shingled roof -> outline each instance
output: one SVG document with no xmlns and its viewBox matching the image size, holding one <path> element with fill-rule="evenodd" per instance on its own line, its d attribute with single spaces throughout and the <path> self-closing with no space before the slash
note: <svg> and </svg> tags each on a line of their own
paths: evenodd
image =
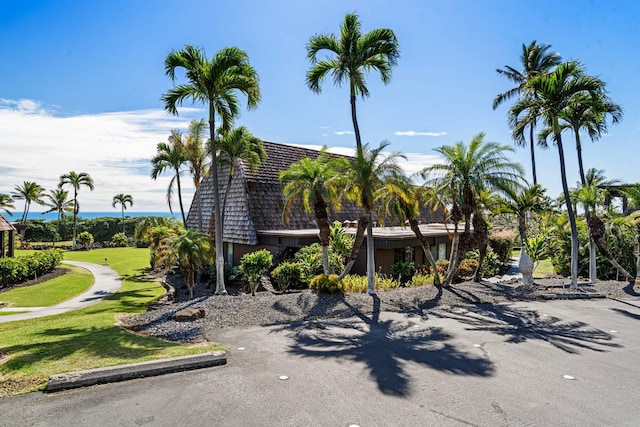
<svg viewBox="0 0 640 427">
<path fill-rule="evenodd" d="M 317 227 L 313 216 L 305 213 L 301 206 L 292 208 L 286 225 L 282 218 L 284 199 L 278 173 L 286 169 L 293 163 L 305 157 L 313 159 L 319 157 L 320 151 L 304 148 L 264 141 L 267 158 L 266 162 L 255 171 L 251 171 L 245 162 L 239 161 L 230 187 L 224 220 L 223 241 L 249 245 L 259 245 L 257 231 L 282 230 L 298 230 L 313 229 Z M 212 178 L 203 181 L 199 192 L 194 195 L 187 219 L 187 226 L 191 229 L 199 229 L 196 199 L 200 197 L 202 202 L 203 222 L 202 231 L 208 234 L 214 205 L 213 197 Z M 354 221 L 362 215 L 362 210 L 349 202 L 343 202 L 340 212 L 330 212 L 330 221 Z M 228 179 L 229 165 L 222 163 L 218 169 L 221 203 L 225 193 Z M 424 223 L 442 222 L 443 218 L 441 211 L 433 214 L 427 213 L 420 218 Z M 375 213 L 373 220 L 378 221 Z"/>
<path fill-rule="evenodd" d="M 16 229 L 13 225 L 8 222 L 1 214 L 0 216 L 0 232 L 11 231 L 15 231 Z"/>
</svg>

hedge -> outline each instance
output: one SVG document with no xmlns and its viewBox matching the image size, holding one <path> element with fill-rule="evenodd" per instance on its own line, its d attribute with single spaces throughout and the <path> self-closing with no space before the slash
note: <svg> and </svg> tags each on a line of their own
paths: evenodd
<svg viewBox="0 0 640 427">
<path fill-rule="evenodd" d="M 18 284 L 49 272 L 53 270 L 59 266 L 63 258 L 63 251 L 59 249 L 50 249 L 29 255 L 12 258 L 0 258 L 0 288 L 9 285 Z"/>
</svg>

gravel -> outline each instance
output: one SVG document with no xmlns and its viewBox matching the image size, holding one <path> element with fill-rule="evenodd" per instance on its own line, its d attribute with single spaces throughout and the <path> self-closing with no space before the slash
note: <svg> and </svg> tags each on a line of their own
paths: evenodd
<svg viewBox="0 0 640 427">
<path fill-rule="evenodd" d="M 164 297 L 143 314 L 122 316 L 119 320 L 121 325 L 135 332 L 177 342 L 196 342 L 206 340 L 205 336 L 215 336 L 215 332 L 223 329 L 282 324 L 321 319 L 345 318 L 360 314 L 370 315 L 377 305 L 379 310 L 421 315 L 426 311 L 437 306 L 454 306 L 484 304 L 495 304 L 517 301 L 545 300 L 554 297 L 571 298 L 601 297 L 622 299 L 640 295 L 640 286 L 618 281 L 601 281 L 594 284 L 579 283 L 579 291 L 569 292 L 568 279 L 555 277 L 536 280 L 534 285 L 524 286 L 519 279 L 504 283 L 492 283 L 486 280 L 480 283 L 466 282 L 455 284 L 448 288 L 437 288 L 433 286 L 414 288 L 399 288 L 394 290 L 378 292 L 378 299 L 366 294 L 331 295 L 317 294 L 308 290 L 277 294 L 263 290 L 252 296 L 245 293 L 239 287 L 228 287 L 229 296 L 212 296 L 212 289 L 204 285 L 196 285 L 193 300 L 188 300 L 179 275 L 169 280 L 176 290 L 173 302 Z M 173 320 L 174 313 L 188 307 L 205 309 L 205 317 L 189 322 L 180 322 Z"/>
</svg>

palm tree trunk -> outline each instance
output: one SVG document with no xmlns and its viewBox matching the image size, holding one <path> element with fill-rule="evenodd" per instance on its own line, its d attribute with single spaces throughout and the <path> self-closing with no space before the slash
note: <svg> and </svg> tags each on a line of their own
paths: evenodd
<svg viewBox="0 0 640 427">
<path fill-rule="evenodd" d="M 224 260 L 223 235 L 220 200 L 218 176 L 217 158 L 215 138 L 214 105 L 210 99 L 209 111 L 210 119 L 209 117 L 210 138 L 212 161 L 212 172 L 214 200 L 215 253 L 216 261 L 216 295 L 227 295 L 224 280 Z"/>
<path fill-rule="evenodd" d="M 526 236 L 527 231 L 526 220 L 526 213 L 522 213 L 518 214 L 518 229 L 520 237 L 521 243 L 521 247 L 525 247 L 524 246 L 527 240 L 527 234 Z"/>
<path fill-rule="evenodd" d="M 351 89 L 350 103 L 351 105 L 351 111 L 352 119 L 356 140 L 356 145 L 358 150 L 361 150 L 362 146 L 361 138 L 356 112 L 356 98 L 355 93 L 353 87 Z"/>
<path fill-rule="evenodd" d="M 355 238 L 350 257 L 344 269 L 340 275 L 339 274 L 338 280 L 342 280 L 351 270 L 354 264 L 357 259 L 360 249 L 364 240 L 365 232 L 367 228 L 369 220 L 367 216 L 363 216 L 359 218 L 358 227 Z"/>
<path fill-rule="evenodd" d="M 596 214 L 589 219 L 589 227 L 592 238 L 600 251 L 607 259 L 624 277 L 630 281 L 634 281 L 634 277 L 616 261 L 612 253 L 608 249 L 604 240 L 605 230 L 604 223 Z"/>
<path fill-rule="evenodd" d="M 561 172 L 561 177 L 564 197 L 567 208 L 571 232 L 571 289 L 577 289 L 578 259 L 578 245 L 579 247 L 575 213 L 570 198 L 566 175 L 566 169 L 563 149 L 561 136 L 558 131 L 555 135 L 556 144 L 558 148 L 559 157 Z"/>
<path fill-rule="evenodd" d="M 418 221 L 414 218 L 409 219 L 409 224 L 411 229 L 414 233 L 420 244 L 429 264 L 434 272 L 434 286 L 440 286 L 441 284 L 440 279 L 437 268 L 436 262 L 431 251 L 430 245 L 427 239 L 423 236 L 419 227 Z"/>
<path fill-rule="evenodd" d="M 183 221 L 183 225 L 187 230 L 186 218 L 184 212 L 184 208 L 182 199 L 181 188 L 181 182 L 180 178 L 179 171 L 178 169 L 175 170 L 176 174 L 176 179 L 178 190 L 178 196 L 181 213 L 182 221 Z"/>
<path fill-rule="evenodd" d="M 124 214 L 124 204 L 121 205 L 122 220 L 122 224 L 123 234 L 125 234 L 126 236 L 125 231 Z"/>
<path fill-rule="evenodd" d="M 471 222 L 470 214 L 465 214 L 465 228 L 462 234 L 459 238 L 458 248 L 457 249 L 455 258 L 453 259 L 453 263 L 449 263 L 449 270 L 446 278 L 445 279 L 445 285 L 450 286 L 458 270 L 460 265 L 470 246 L 471 240 L 470 224 Z"/>
<path fill-rule="evenodd" d="M 74 185 L 74 211 L 73 224 L 72 243 L 72 247 L 76 247 L 77 227 L 77 216 L 78 212 L 77 195 L 77 191 Z"/>
<path fill-rule="evenodd" d="M 483 264 L 486 256 L 488 243 L 488 226 L 481 214 L 476 213 L 473 218 L 474 232 L 474 238 L 478 245 L 479 253 L 478 264 L 474 276 L 474 282 L 480 282 L 482 278 L 482 274 Z"/>
<path fill-rule="evenodd" d="M 367 237 L 367 268 L 368 290 L 368 295 L 376 295 L 375 272 L 375 251 L 372 220 L 371 211 L 368 212 Z"/>
<path fill-rule="evenodd" d="M 533 184 L 536 185 L 537 183 L 536 165 L 535 158 L 535 150 L 534 129 L 534 125 L 532 122 L 530 125 L 530 144 L 531 160 L 532 164 Z"/>
</svg>

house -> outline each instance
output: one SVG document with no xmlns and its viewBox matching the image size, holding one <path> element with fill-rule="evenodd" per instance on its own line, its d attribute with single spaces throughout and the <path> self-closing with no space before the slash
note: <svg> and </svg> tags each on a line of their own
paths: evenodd
<svg viewBox="0 0 640 427">
<path fill-rule="evenodd" d="M 293 163 L 305 157 L 318 158 L 320 151 L 265 141 L 264 145 L 267 155 L 267 161 L 255 171 L 251 171 L 247 165 L 240 160 L 236 166 L 229 190 L 223 225 L 223 240 L 225 248 L 225 259 L 228 264 L 238 265 L 243 254 L 265 248 L 276 254 L 290 248 L 298 248 L 318 241 L 318 230 L 313 215 L 306 214 L 301 206 L 292 208 L 286 223 L 282 218 L 284 201 L 278 172 L 286 169 Z M 420 244 L 409 227 L 384 227 L 374 226 L 377 271 L 388 275 L 391 264 L 399 260 L 405 260 L 405 254 L 410 253 L 416 265 L 426 263 Z M 187 218 L 187 227 L 213 235 L 213 198 L 212 179 L 208 178 L 202 184 L 200 189 L 194 196 Z M 445 258 L 450 250 L 449 233 L 443 224 L 444 216 L 442 211 L 432 212 L 423 212 L 420 221 L 423 234 L 431 239 L 432 250 L 435 258 Z M 354 223 L 363 213 L 354 203 L 344 201 L 341 211 L 329 213 L 331 222 L 338 221 L 347 225 Z M 221 162 L 218 169 L 221 204 L 227 190 L 229 165 Z M 364 273 L 366 269 L 366 239 L 352 272 Z M 201 202 L 202 226 L 199 219 L 197 203 L 198 198 Z M 356 227 L 352 226 L 346 230 L 355 235 Z M 374 225 L 378 225 L 377 215 L 374 211 Z"/>
<path fill-rule="evenodd" d="M 0 214 L 0 258 L 9 257 L 14 257 L 14 235 L 16 228 L 11 224 Z M 8 248 L 5 254 L 5 246 Z"/>
</svg>

